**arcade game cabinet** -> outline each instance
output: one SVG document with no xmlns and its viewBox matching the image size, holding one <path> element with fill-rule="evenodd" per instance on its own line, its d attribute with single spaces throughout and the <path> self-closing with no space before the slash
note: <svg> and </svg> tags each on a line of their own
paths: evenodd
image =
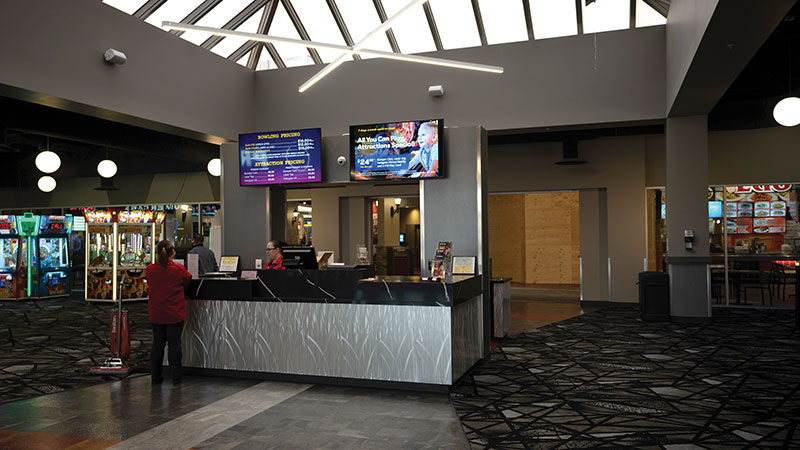
<svg viewBox="0 0 800 450">
<path fill-rule="evenodd" d="M 38 217 L 28 213 L 27 217 L 23 216 L 4 215 L 0 217 L 0 299 L 7 300 L 16 300 L 28 298 L 31 285 L 30 262 L 31 258 L 30 251 L 32 247 L 31 243 L 37 229 Z"/>
<path fill-rule="evenodd" d="M 71 291 L 71 271 L 69 259 L 69 239 L 72 228 L 73 218 L 70 214 L 65 216 L 40 216 L 35 256 L 37 264 L 35 268 L 38 277 L 34 280 L 36 285 L 34 296 L 40 298 L 68 296 Z"/>
</svg>

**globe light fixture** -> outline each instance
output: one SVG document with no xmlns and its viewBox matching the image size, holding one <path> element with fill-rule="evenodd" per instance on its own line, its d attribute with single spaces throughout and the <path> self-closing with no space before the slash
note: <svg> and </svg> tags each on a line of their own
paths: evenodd
<svg viewBox="0 0 800 450">
<path fill-rule="evenodd" d="M 117 165 L 111 160 L 106 159 L 100 162 L 97 167 L 97 171 L 100 176 L 106 178 L 110 178 L 114 176 L 117 172 Z"/>
<path fill-rule="evenodd" d="M 47 150 L 39 153 L 35 159 L 35 164 L 38 170 L 45 173 L 52 173 L 59 169 L 61 164 L 60 157 L 55 153 L 51 151 Z"/>
<path fill-rule="evenodd" d="M 213 176 L 218 177 L 221 175 L 221 162 L 220 158 L 213 158 L 208 162 L 207 167 L 208 172 Z"/>
<path fill-rule="evenodd" d="M 792 127 L 800 124 L 800 98 L 796 97 L 787 97 L 777 103 L 773 110 L 773 116 L 780 125 L 787 127 Z"/>
<path fill-rule="evenodd" d="M 56 182 L 54 178 L 50 176 L 42 176 L 38 181 L 37 185 L 40 190 L 44 192 L 50 192 L 54 190 L 56 186 Z"/>
</svg>

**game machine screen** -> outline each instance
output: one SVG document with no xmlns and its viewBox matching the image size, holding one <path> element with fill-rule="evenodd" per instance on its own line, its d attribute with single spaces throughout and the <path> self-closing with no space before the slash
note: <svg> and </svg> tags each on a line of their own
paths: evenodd
<svg viewBox="0 0 800 450">
<path fill-rule="evenodd" d="M 26 283 L 27 267 L 27 251 L 24 239 L 18 233 L 15 216 L 0 215 L 0 299 L 17 299 L 27 297 Z"/>
<path fill-rule="evenodd" d="M 114 240 L 114 222 L 115 214 L 108 210 L 85 211 L 86 229 L 85 249 L 87 266 L 85 284 L 85 300 L 90 301 L 113 301 L 113 294 Z"/>
<path fill-rule="evenodd" d="M 73 219 L 71 215 L 64 216 L 40 216 L 36 254 L 38 261 L 38 269 L 39 279 L 37 296 L 41 298 L 63 296 L 68 296 L 71 291 L 71 269 L 69 259 L 69 238 L 72 228 Z"/>
<path fill-rule="evenodd" d="M 125 277 L 122 283 L 121 300 L 143 300 L 148 298 L 148 293 L 145 272 L 147 266 L 155 261 L 155 240 L 160 233 L 161 225 L 164 221 L 165 213 L 159 211 L 141 210 L 119 211 L 118 220 L 118 278 Z"/>
</svg>

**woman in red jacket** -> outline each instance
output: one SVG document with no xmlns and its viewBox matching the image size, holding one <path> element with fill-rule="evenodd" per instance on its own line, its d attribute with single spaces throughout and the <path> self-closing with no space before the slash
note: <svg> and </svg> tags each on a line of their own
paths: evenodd
<svg viewBox="0 0 800 450">
<path fill-rule="evenodd" d="M 186 311 L 186 306 L 184 289 L 188 286 L 191 276 L 182 265 L 178 265 L 172 261 L 175 254 L 175 249 L 170 241 L 165 240 L 157 243 L 157 262 L 149 265 L 146 270 L 146 279 L 148 283 L 149 299 L 148 304 L 149 318 L 153 325 L 153 335 L 151 357 L 151 384 L 157 384 L 162 382 L 162 369 L 165 343 L 169 345 L 169 354 L 168 358 L 172 376 L 173 384 L 179 384 L 182 379 L 182 368 L 181 337 Z"/>
</svg>

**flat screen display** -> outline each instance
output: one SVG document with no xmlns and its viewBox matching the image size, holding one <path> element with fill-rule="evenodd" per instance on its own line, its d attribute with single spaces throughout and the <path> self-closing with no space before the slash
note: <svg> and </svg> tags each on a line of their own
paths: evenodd
<svg viewBox="0 0 800 450">
<path fill-rule="evenodd" d="M 247 186 L 298 183 L 321 182 L 321 128 L 255 133 L 239 135 L 240 175 L 240 186 Z"/>
<path fill-rule="evenodd" d="M 443 145 L 442 132 L 444 127 L 442 118 L 425 120 L 359 125 L 350 127 L 351 167 L 351 180 L 399 179 L 418 178 L 436 178 L 443 177 Z"/>
<path fill-rule="evenodd" d="M 708 201 L 708 210 L 709 218 L 720 218 L 723 216 L 722 211 L 722 201 Z"/>
</svg>

